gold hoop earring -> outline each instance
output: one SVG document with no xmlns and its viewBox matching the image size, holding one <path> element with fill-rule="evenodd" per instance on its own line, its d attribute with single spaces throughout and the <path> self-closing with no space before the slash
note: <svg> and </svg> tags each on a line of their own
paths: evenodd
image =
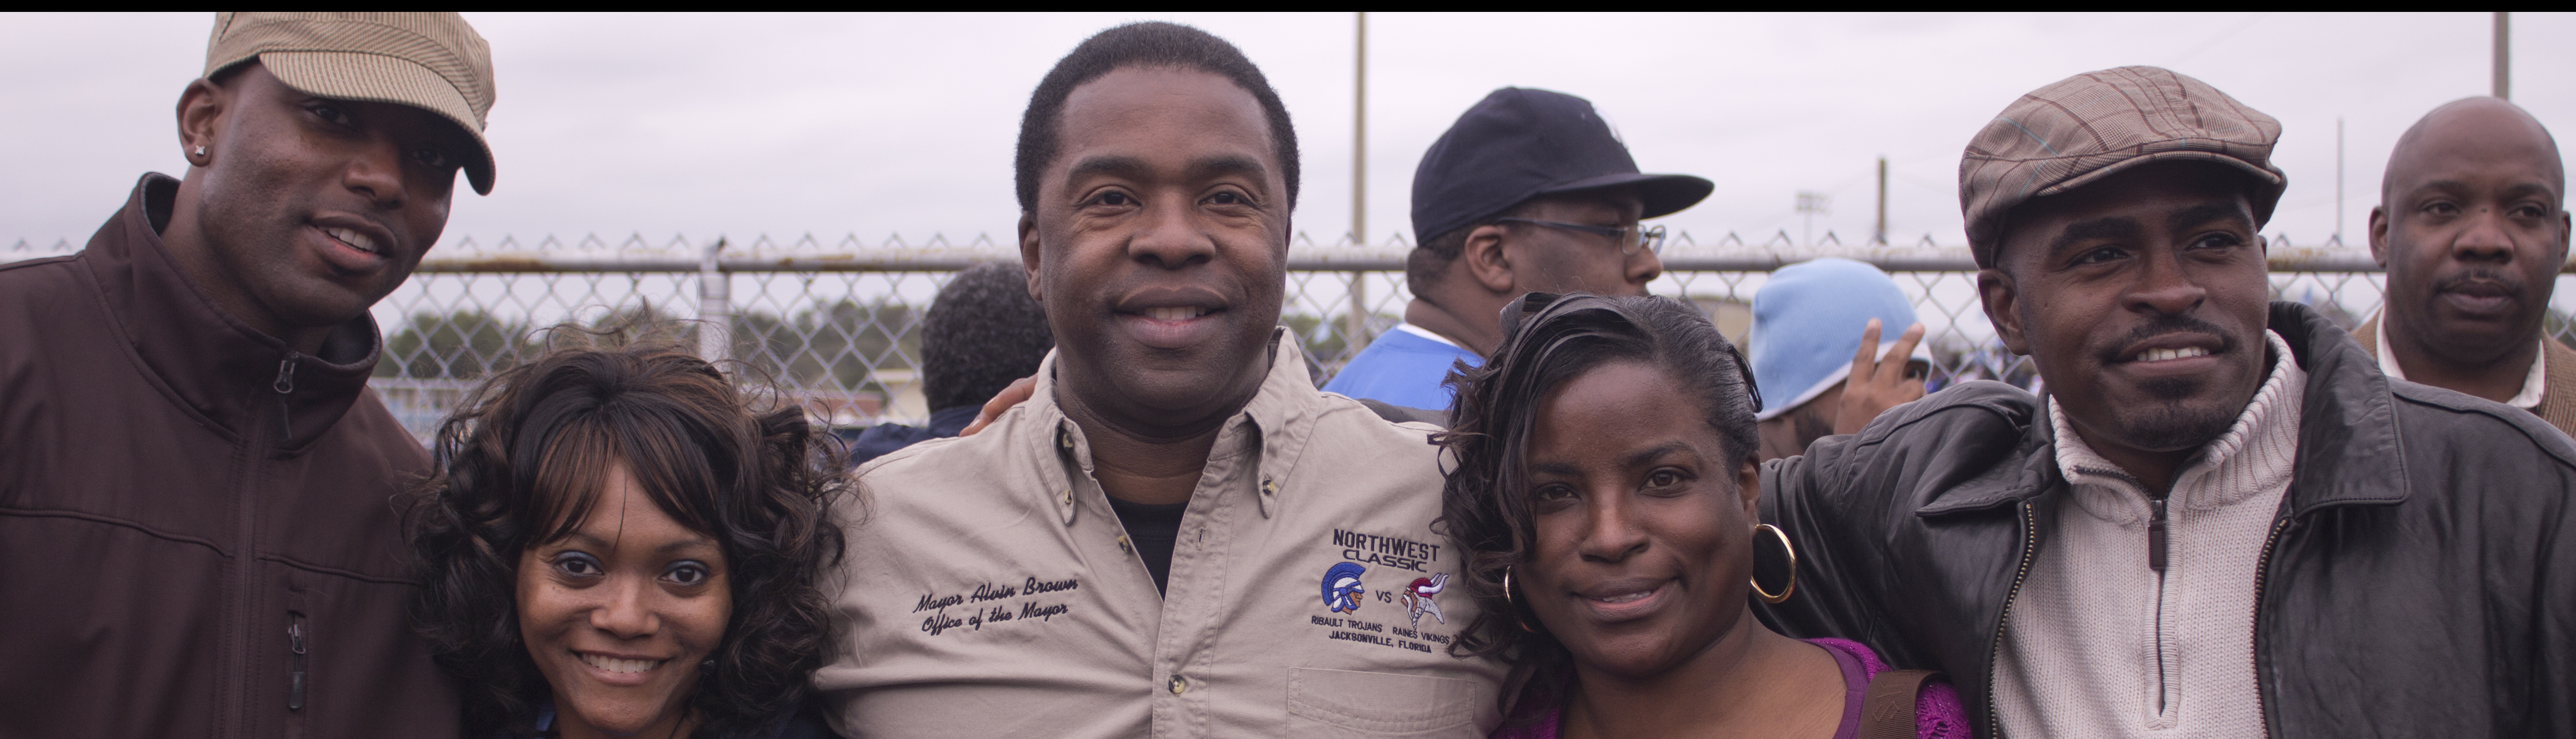
<svg viewBox="0 0 2576 739">
<path fill-rule="evenodd" d="M 1507 566 L 1503 574 L 1502 582 L 1507 608 L 1510 612 L 1510 617 L 1521 630 L 1534 634 L 1538 632 L 1530 627 L 1521 617 L 1516 603 L 1512 597 L 1511 567 Z"/>
<path fill-rule="evenodd" d="M 1767 603 L 1778 604 L 1787 601 L 1795 592 L 1797 569 L 1796 554 L 1789 540 L 1781 529 L 1765 522 L 1754 527 L 1756 532 L 1768 531 L 1778 542 L 1788 562 L 1789 580 L 1776 594 L 1765 590 L 1761 584 L 1758 572 L 1749 579 L 1755 594 Z"/>
</svg>

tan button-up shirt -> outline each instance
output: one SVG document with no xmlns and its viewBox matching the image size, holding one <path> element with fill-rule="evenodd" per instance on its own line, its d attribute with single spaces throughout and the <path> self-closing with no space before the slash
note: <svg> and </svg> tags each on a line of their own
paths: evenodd
<svg viewBox="0 0 2576 739">
<path fill-rule="evenodd" d="M 852 531 L 833 613 L 841 641 L 815 680 L 831 706 L 835 728 L 852 737 L 1007 736 L 1092 737 L 1483 737 L 1499 723 L 1495 699 L 1504 668 L 1493 660 L 1452 658 L 1447 649 L 1477 610 L 1461 588 L 1448 588 L 1465 558 L 1434 530 L 1441 480 L 1427 425 L 1387 423 L 1356 401 L 1316 390 L 1293 340 L 1275 340 L 1271 372 L 1249 406 L 1225 422 L 1181 523 L 1165 595 L 1160 594 L 1098 483 L 1084 432 L 1054 403 L 1053 355 L 1042 366 L 1035 395 L 974 437 L 929 441 L 888 455 L 861 470 L 866 502 L 842 508 Z"/>
</svg>

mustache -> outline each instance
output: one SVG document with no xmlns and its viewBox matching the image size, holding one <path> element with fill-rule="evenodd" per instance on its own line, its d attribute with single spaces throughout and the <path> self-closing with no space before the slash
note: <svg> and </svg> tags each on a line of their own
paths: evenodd
<svg viewBox="0 0 2576 739">
<path fill-rule="evenodd" d="M 2483 266 L 2471 268 L 2443 278 L 2434 283 L 2433 292 L 2458 292 L 2462 287 L 2479 282 L 2490 283 L 2502 289 L 2508 297 L 2519 299 L 2525 296 L 2528 288 L 2519 275 L 2503 270 Z"/>
<path fill-rule="evenodd" d="M 2197 334 L 2216 337 L 2221 345 L 2213 354 L 2224 354 L 2236 350 L 2239 342 L 2215 325 L 2187 315 L 2167 313 L 2105 345 L 2100 355 L 2105 364 L 2115 363 L 2124 359 L 2126 348 L 2151 339 L 2174 334 Z"/>
</svg>

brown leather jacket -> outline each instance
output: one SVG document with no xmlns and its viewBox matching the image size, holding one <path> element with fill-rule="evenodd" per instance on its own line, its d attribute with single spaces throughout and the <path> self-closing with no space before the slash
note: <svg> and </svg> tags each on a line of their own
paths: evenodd
<svg viewBox="0 0 2576 739">
<path fill-rule="evenodd" d="M 373 319 L 364 316 L 337 329 L 320 356 L 304 356 L 222 313 L 180 270 L 160 238 L 178 182 L 152 173 L 77 256 L 0 264 L 0 737 L 455 737 L 456 694 L 407 627 L 404 608 L 411 589 L 391 494 L 430 463 L 425 452 L 365 387 L 381 344 Z"/>
</svg>

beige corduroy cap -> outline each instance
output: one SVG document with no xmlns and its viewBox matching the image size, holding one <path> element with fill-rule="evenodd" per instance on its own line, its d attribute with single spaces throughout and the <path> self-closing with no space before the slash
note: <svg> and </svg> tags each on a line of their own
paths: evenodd
<svg viewBox="0 0 2576 739">
<path fill-rule="evenodd" d="M 2149 162 L 2185 160 L 2218 162 L 2244 171 L 2256 185 L 2252 194 L 2257 224 L 2268 221 L 2286 185 L 2285 173 L 2268 161 L 2282 129 L 2278 121 L 2191 77 L 2157 67 L 2135 66 L 2079 74 L 2022 96 L 1989 123 L 1967 146 L 1961 163 L 1959 193 L 1971 251 L 1980 267 L 1994 267 L 2008 212 L 2031 199 L 2065 192 Z"/>
<path fill-rule="evenodd" d="M 205 75 L 210 78 L 227 68 L 256 58 L 274 77 L 295 90 L 318 97 L 408 105 L 440 114 L 467 130 L 481 150 L 463 166 L 476 193 L 489 194 L 494 174 L 493 155 L 484 134 L 486 118 L 495 96 L 488 43 L 457 13 L 336 12 L 219 12 L 210 37 Z"/>
</svg>

